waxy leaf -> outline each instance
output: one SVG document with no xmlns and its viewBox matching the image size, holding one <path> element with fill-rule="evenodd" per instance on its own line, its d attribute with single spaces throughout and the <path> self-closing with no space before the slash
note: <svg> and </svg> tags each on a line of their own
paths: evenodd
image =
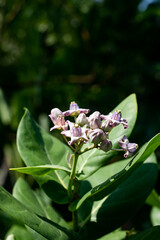
<svg viewBox="0 0 160 240">
<path fill-rule="evenodd" d="M 85 230 L 92 239 L 96 239 L 120 227 L 138 211 L 143 204 L 145 200 L 150 193 L 154 187 L 157 179 L 158 173 L 158 169 L 155 155 L 153 154 L 142 164 L 141 164 L 135 172 L 121 184 L 110 194 L 101 200 L 93 202 L 92 208 L 90 214 L 83 219 L 79 224 L 81 228 Z M 94 186 L 96 183 L 96 178 L 99 183 L 99 177 L 101 180 L 105 177 L 104 173 L 106 172 L 106 176 L 108 177 L 115 173 L 125 165 L 125 160 L 103 167 L 105 168 L 102 171 L 101 169 L 91 176 L 88 180 L 90 180 L 90 184 Z M 89 201 L 84 202 L 84 206 L 87 202 L 92 202 L 88 200 Z M 80 213 L 83 205 L 79 209 Z"/>
<path fill-rule="evenodd" d="M 1 209 L 8 214 L 14 218 L 22 224 L 29 226 L 31 228 L 49 240 L 57 240 L 61 237 L 62 233 L 62 232 L 69 236 L 69 239 L 73 239 L 77 239 L 77 236 L 74 238 L 74 236 L 70 231 L 47 219 L 43 217 L 37 215 L 32 211 L 16 199 L 2 187 L 0 185 L 0 209 Z"/>
<path fill-rule="evenodd" d="M 134 127 L 137 117 L 137 106 L 136 95 L 132 94 L 128 97 L 117 106 L 112 112 L 115 110 L 120 110 L 122 113 L 122 117 L 126 119 L 127 119 L 129 127 L 130 128 L 124 129 L 122 125 L 120 125 L 114 128 L 113 129 L 110 134 L 109 137 L 113 144 L 113 148 L 117 148 L 119 146 L 118 145 L 117 141 L 121 139 L 125 134 L 128 138 L 129 137 Z M 78 160 L 77 169 L 77 173 L 80 180 L 85 179 L 96 171 L 102 166 L 111 160 L 111 158 L 117 154 L 117 152 L 113 151 L 105 152 L 100 150 L 94 149 L 89 151 L 81 155 L 80 156 Z M 86 147 L 87 145 L 83 146 Z"/>
<path fill-rule="evenodd" d="M 20 155 L 25 163 L 29 167 L 33 166 L 48 165 L 59 165 L 67 168 L 66 157 L 67 152 L 70 151 L 69 147 L 64 144 L 60 141 L 54 137 L 47 133 L 41 128 L 40 128 L 32 118 L 28 110 L 25 110 L 25 113 L 19 125 L 17 133 L 17 144 Z M 48 196 L 52 198 L 52 200 L 56 202 L 61 204 L 66 203 L 70 200 L 68 200 L 67 190 L 69 179 L 68 173 L 64 171 L 54 170 L 47 175 L 42 177 L 35 177 L 36 180 L 44 190 Z"/>
<path fill-rule="evenodd" d="M 72 171 L 64 167 L 57 165 L 42 165 L 40 166 L 26 167 L 14 168 L 10 168 L 10 170 L 12 170 L 17 171 L 22 173 L 31 175 L 36 176 L 44 176 L 53 171 L 54 170 L 61 170 L 67 172 L 65 173 L 69 173 Z"/>
<path fill-rule="evenodd" d="M 120 110 L 122 114 L 122 117 L 128 121 L 128 123 L 129 127 L 126 129 L 125 130 L 121 123 L 120 125 L 114 128 L 113 129 L 110 133 L 109 135 L 109 139 L 112 141 L 113 145 L 115 148 L 120 145 L 118 145 L 118 140 L 122 139 L 122 138 L 125 134 L 128 138 L 132 132 L 135 125 L 135 124 L 137 117 L 137 104 L 136 95 L 134 94 L 132 94 L 129 96 L 119 104 L 116 108 L 112 110 L 112 112 L 116 110 Z"/>
<path fill-rule="evenodd" d="M 77 210 L 83 203 L 84 201 L 88 200 L 97 201 L 101 199 L 102 199 L 109 194 L 114 190 L 124 181 L 132 174 L 132 172 L 136 170 L 142 163 L 144 161 L 149 157 L 160 144 L 160 134 L 158 134 L 154 137 L 147 143 L 142 147 L 134 157 L 130 158 L 130 162 L 126 165 L 126 167 L 119 172 L 108 179 L 104 182 L 93 188 L 88 192 L 78 201 L 73 202 L 70 206 L 70 210 L 73 211 Z"/>
<path fill-rule="evenodd" d="M 124 240 L 126 236 L 127 233 L 125 232 L 127 231 L 117 230 L 104 236 L 96 240 Z"/>
<path fill-rule="evenodd" d="M 139 233 L 135 235 L 128 238 L 126 239 L 131 240 L 156 240 L 160 239 L 160 226 L 155 226 L 157 227 L 153 227 Z"/>
<path fill-rule="evenodd" d="M 146 203 L 152 206 L 154 206 L 160 208 L 160 198 L 158 194 L 155 190 L 154 188 L 151 193 L 146 200 Z"/>
<path fill-rule="evenodd" d="M 150 214 L 151 221 L 153 226 L 155 226 L 160 225 L 160 208 L 156 207 L 153 207 Z"/>
<path fill-rule="evenodd" d="M 12 234 L 8 235 L 9 236 L 5 239 L 8 240 L 16 240 L 15 236 Z"/>
<path fill-rule="evenodd" d="M 4 239 L 9 240 L 20 240 L 24 239 L 25 240 L 25 239 L 30 240 L 34 240 L 34 238 L 32 238 L 32 236 L 25 227 L 17 225 L 13 225 L 9 230 L 6 235 L 6 238 Z M 44 238 L 42 239 L 47 239 L 45 238 Z M 40 234 L 39 236 L 41 236 Z"/>
<path fill-rule="evenodd" d="M 49 199 L 42 190 L 33 191 L 25 180 L 21 178 L 19 178 L 14 186 L 13 191 L 13 196 L 18 200 L 23 203 L 26 207 L 28 206 L 34 213 L 38 215 L 46 218 L 50 220 L 63 227 L 70 229 L 69 226 L 65 220 L 58 213 L 51 205 Z M 68 238 L 65 233 L 64 235 L 62 232 L 62 234 L 59 238 L 60 240 L 64 240 L 68 239 Z M 34 240 L 36 235 L 40 235 L 39 234 L 31 229 L 28 228 L 28 229 L 34 237 Z M 45 239 L 41 237 L 43 236 L 39 236 L 38 239 Z"/>
</svg>

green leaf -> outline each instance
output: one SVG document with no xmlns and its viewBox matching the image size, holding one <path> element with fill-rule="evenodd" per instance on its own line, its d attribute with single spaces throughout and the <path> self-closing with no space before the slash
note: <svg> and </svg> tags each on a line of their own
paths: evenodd
<svg viewBox="0 0 160 240">
<path fill-rule="evenodd" d="M 96 240 L 123 240 L 126 236 L 126 231 L 117 230 L 104 236 Z"/>
<path fill-rule="evenodd" d="M 160 208 L 156 207 L 153 207 L 151 211 L 151 214 L 150 214 L 152 225 L 155 226 L 160 225 Z"/>
<path fill-rule="evenodd" d="M 16 240 L 15 236 L 12 234 L 8 235 L 9 236 L 5 239 L 8 240 Z"/>
<path fill-rule="evenodd" d="M 11 116 L 11 112 L 7 103 L 4 96 L 3 91 L 0 87 L 0 119 L 4 125 L 6 125 L 10 124 L 12 119 Z"/>
<path fill-rule="evenodd" d="M 32 211 L 16 199 L 2 187 L 0 185 L 0 208 L 8 214 L 10 215 L 22 224 L 29 226 L 31 228 L 49 240 L 57 240 L 65 233 L 69 238 L 70 239 L 78 239 L 78 235 L 76 233 L 76 235 L 72 232 L 63 227 L 60 226 L 52 221 L 45 218 L 37 215 Z"/>
<path fill-rule="evenodd" d="M 25 239 L 30 240 L 35 240 L 32 237 L 32 236 L 27 230 L 25 227 L 16 225 L 13 225 L 7 233 L 6 238 L 4 239 L 9 240 L 9 239 L 12 240 L 10 239 L 19 240 Z"/>
<path fill-rule="evenodd" d="M 19 125 L 17 133 L 17 144 L 19 152 L 23 160 L 28 167 L 34 166 L 45 165 L 59 165 L 63 167 L 67 168 L 66 157 L 67 152 L 70 151 L 69 147 L 64 144 L 60 141 L 54 137 L 47 133 L 41 128 L 40 128 L 32 118 L 27 108 L 23 117 Z M 42 177 L 35 177 L 36 180 L 44 190 L 48 196 L 52 198 L 53 201 L 63 204 L 69 202 L 68 197 L 67 190 L 69 178 L 68 174 L 64 171 L 54 170 L 47 175 Z"/>
<path fill-rule="evenodd" d="M 46 240 L 48 239 L 44 237 L 37 232 L 30 228 L 31 227 L 26 226 L 26 227 L 28 231 L 32 236 L 33 239 L 36 240 Z"/>
<path fill-rule="evenodd" d="M 134 157 L 130 158 L 130 162 L 125 166 L 125 168 L 120 171 L 116 174 L 112 176 L 102 183 L 96 186 L 89 191 L 78 201 L 73 202 L 70 206 L 70 210 L 73 211 L 77 210 L 83 203 L 84 201 L 88 200 L 97 201 L 101 199 L 102 199 L 113 191 L 124 181 L 142 164 L 142 162 L 146 160 L 154 151 L 160 144 L 160 134 L 158 134 L 154 137 L 147 143 L 142 147 Z"/>
<path fill-rule="evenodd" d="M 81 155 L 80 156 L 78 160 L 77 169 L 77 174 L 80 175 L 79 178 L 80 180 L 85 179 L 96 171 L 102 166 L 111 160 L 111 156 L 112 157 L 118 153 L 114 151 L 105 152 L 100 150 L 94 149 L 93 149 Z M 123 118 L 127 119 L 130 128 L 124 129 L 122 125 L 120 125 L 114 128 L 111 132 L 109 137 L 113 144 L 113 147 L 116 148 L 118 144 L 117 143 L 118 139 L 119 141 L 125 134 L 128 138 L 129 137 L 134 127 L 137 117 L 137 106 L 136 95 L 132 94 L 128 97 L 117 106 L 113 111 L 117 109 L 121 110 Z"/>
<path fill-rule="evenodd" d="M 156 240 L 160 239 L 160 226 L 155 226 L 157 227 L 153 227 L 139 233 L 134 236 L 129 237 L 128 240 Z"/>
<path fill-rule="evenodd" d="M 29 174 L 33 176 L 44 176 L 53 171 L 54 170 L 61 170 L 66 172 L 69 173 L 72 171 L 64 167 L 57 165 L 42 165 L 40 166 L 27 167 L 15 168 L 10 168 L 10 170 L 12 170 L 20 172 L 25 174 Z"/>
<path fill-rule="evenodd" d="M 18 200 L 24 204 L 24 205 L 29 207 L 34 213 L 43 217 L 45 217 L 64 227 L 69 228 L 68 224 L 67 223 L 53 207 L 52 207 L 49 199 L 42 190 L 33 191 L 25 180 L 21 178 L 19 178 L 15 184 L 13 190 L 13 196 Z"/>
<path fill-rule="evenodd" d="M 160 208 L 160 198 L 156 191 L 155 190 L 154 188 L 151 193 L 146 200 L 146 203 L 152 206 L 156 206 L 156 207 Z"/>
<path fill-rule="evenodd" d="M 153 191 L 152 192 L 147 200 L 147 203 L 153 206 L 150 214 L 151 220 L 153 226 L 160 225 L 160 197 L 155 190 Z"/>
<path fill-rule="evenodd" d="M 13 224 L 16 224 L 13 218 L 6 213 L 0 209 L 0 227 L 1 225 L 0 230 L 0 238 L 4 239 L 4 237 L 6 233 L 10 228 Z"/>
<path fill-rule="evenodd" d="M 133 174 L 115 189 L 112 193 L 101 200 L 93 202 L 91 213 L 82 220 L 79 224 L 83 231 L 88 233 L 87 237 L 91 237 L 92 239 L 96 239 L 120 227 L 138 211 L 143 204 L 145 200 L 150 193 L 154 187 L 157 179 L 158 174 L 158 170 L 155 156 L 153 153 Z M 121 165 L 121 168 L 124 164 L 125 160 L 123 160 L 121 164 L 118 162 L 105 167 L 106 173 L 107 176 L 112 174 L 113 172 L 117 172 L 118 167 Z M 91 183 L 95 184 L 96 180 L 96 176 L 93 183 L 91 180 Z M 102 173 L 99 169 L 99 176 Z M 78 210 L 81 211 L 81 206 Z M 91 202 L 90 200 L 86 202 Z"/>
<path fill-rule="evenodd" d="M 128 121 L 129 128 L 125 129 L 124 128 L 121 124 L 113 129 L 110 134 L 109 137 L 113 144 L 113 147 L 119 146 L 118 144 L 118 140 L 120 140 L 125 134 L 128 138 L 132 132 L 133 128 L 134 128 L 137 117 L 137 101 L 136 96 L 135 94 L 131 94 L 124 100 L 114 109 L 113 108 L 112 112 L 116 110 L 120 110 L 122 113 L 122 117 Z"/>
</svg>

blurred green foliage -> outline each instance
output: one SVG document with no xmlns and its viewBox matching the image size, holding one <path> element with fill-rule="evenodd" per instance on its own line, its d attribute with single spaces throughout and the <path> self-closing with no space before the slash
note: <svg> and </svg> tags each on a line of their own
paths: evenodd
<svg viewBox="0 0 160 240">
<path fill-rule="evenodd" d="M 15 148 L 16 130 L 23 113 L 23 107 L 27 107 L 31 112 L 34 118 L 40 122 L 47 130 L 50 124 L 47 116 L 52 108 L 57 107 L 63 111 L 68 108 L 70 102 L 74 100 L 82 107 L 91 109 L 91 112 L 98 110 L 106 114 L 116 105 L 133 92 L 137 94 L 139 109 L 138 120 L 132 138 L 140 145 L 159 132 L 160 120 L 159 108 L 160 70 L 160 53 L 159 49 L 160 37 L 160 1 L 155 1 L 147 6 L 143 5 L 146 1 L 134 0 L 130 1 L 124 0 L 57 0 L 38 0 L 34 1 L 28 0 L 0 0 L 0 129 L 1 133 L 0 146 L 0 163 L 2 167 L 6 160 L 9 166 L 21 165 L 21 160 L 15 160 Z M 10 145 L 10 151 L 6 150 Z"/>
<path fill-rule="evenodd" d="M 157 2 L 149 5 L 145 11 L 140 11 L 140 3 L 143 3 L 138 0 L 134 1 L 88 0 L 83 1 L 73 0 L 61 0 L 57 1 L 51 0 L 47 1 L 43 0 L 32 1 L 18 0 L 13 1 L 0 0 L 0 85 L 4 96 L 10 109 L 11 120 L 9 125 L 14 132 L 23 113 L 23 107 L 28 107 L 36 119 L 42 113 L 49 114 L 51 108 L 58 107 L 63 110 L 68 108 L 70 101 L 74 100 L 78 102 L 80 106 L 89 108 L 93 111 L 98 109 L 107 114 L 117 103 L 121 101 L 133 91 L 137 94 L 139 106 L 139 115 L 137 127 L 135 134 L 140 140 L 144 142 L 158 132 L 160 119 L 159 111 L 157 109 L 159 101 L 160 71 L 159 45 L 160 35 L 160 6 Z M 1 119 L 3 124 L 3 113 L 1 113 Z"/>
<path fill-rule="evenodd" d="M 0 84 L 12 112 L 12 119 L 11 126 L 15 130 L 22 114 L 24 106 L 28 107 L 36 118 L 41 112 L 49 113 L 51 108 L 57 106 L 65 110 L 73 99 L 84 107 L 89 107 L 93 110 L 98 109 L 106 113 L 112 109 L 114 105 L 133 92 L 137 93 L 140 110 L 139 115 L 139 126 L 137 129 L 137 134 L 141 133 L 147 135 L 147 139 L 157 133 L 160 117 L 157 110 L 157 106 L 159 101 L 160 65 L 159 50 L 160 30 L 160 4 L 155 4 L 149 5 L 145 11 L 139 11 L 140 0 L 133 1 L 89 0 L 82 1 L 74 0 L 61 0 L 57 1 L 51 0 L 47 1 L 43 0 L 32 1 L 18 0 L 13 1 L 0 0 Z"/>
</svg>

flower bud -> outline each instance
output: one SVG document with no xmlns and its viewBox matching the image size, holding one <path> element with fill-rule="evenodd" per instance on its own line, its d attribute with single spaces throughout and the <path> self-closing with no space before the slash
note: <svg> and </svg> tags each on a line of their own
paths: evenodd
<svg viewBox="0 0 160 240">
<path fill-rule="evenodd" d="M 101 130 L 99 129 L 95 129 L 93 130 L 89 130 L 87 134 L 88 137 L 90 138 L 91 142 L 95 144 L 96 145 L 103 141 L 106 137 L 105 133 Z"/>
<path fill-rule="evenodd" d="M 89 124 L 91 129 L 101 128 L 99 127 L 101 127 L 101 123 L 100 112 L 96 111 L 88 117 Z"/>
<path fill-rule="evenodd" d="M 124 136 L 121 141 L 120 139 L 118 142 L 120 146 L 125 152 L 124 157 L 126 158 L 132 156 L 134 152 L 138 149 L 138 144 L 134 143 L 130 143 L 126 136 L 124 134 Z"/>
<path fill-rule="evenodd" d="M 63 116 L 63 112 L 59 109 L 58 108 L 54 108 L 51 110 L 51 114 L 49 116 L 54 124 L 56 124 L 56 121 L 59 116 Z"/>
<path fill-rule="evenodd" d="M 83 126 L 87 124 L 88 122 L 86 115 L 83 113 L 82 113 L 77 117 L 76 122 L 78 125 Z"/>
<path fill-rule="evenodd" d="M 102 151 L 108 152 L 112 147 L 112 142 L 108 139 L 107 139 L 103 140 L 103 141 L 100 145 L 99 149 L 104 150 Z"/>
<path fill-rule="evenodd" d="M 110 125 L 110 120 L 104 120 L 103 122 L 102 120 L 101 129 L 105 132 L 109 132 L 112 128 Z"/>
</svg>

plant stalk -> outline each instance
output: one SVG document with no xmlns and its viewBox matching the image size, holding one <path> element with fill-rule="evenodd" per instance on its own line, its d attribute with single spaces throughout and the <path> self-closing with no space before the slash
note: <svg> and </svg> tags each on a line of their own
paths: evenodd
<svg viewBox="0 0 160 240">
<path fill-rule="evenodd" d="M 76 171 L 76 167 L 78 158 L 78 154 L 76 153 L 75 153 L 71 156 L 74 158 L 73 161 L 71 172 L 71 173 L 69 181 L 68 190 L 68 194 L 70 201 L 72 201 L 74 197 L 74 192 L 72 188 L 73 186 L 74 188 L 74 180 Z"/>
<path fill-rule="evenodd" d="M 72 166 L 71 173 L 69 181 L 68 190 L 68 195 L 71 203 L 74 199 L 76 194 L 76 188 L 77 190 L 75 177 L 76 173 L 76 168 L 78 157 L 79 156 L 76 152 L 70 157 L 73 157 Z M 78 220 L 77 211 L 73 211 L 75 212 L 72 212 L 72 218 L 73 226 L 73 230 L 76 232 L 78 229 Z"/>
<path fill-rule="evenodd" d="M 75 212 L 72 212 L 72 219 L 73 225 L 73 229 L 76 233 L 78 230 L 78 218 L 77 211 L 73 211 Z"/>
</svg>

